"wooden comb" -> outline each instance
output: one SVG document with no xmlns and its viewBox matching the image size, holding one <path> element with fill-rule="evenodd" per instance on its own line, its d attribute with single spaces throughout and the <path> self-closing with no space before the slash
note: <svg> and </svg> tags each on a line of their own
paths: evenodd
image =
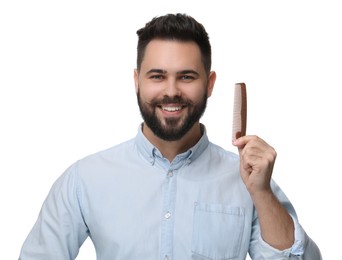
<svg viewBox="0 0 342 260">
<path fill-rule="evenodd" d="M 247 98 L 246 87 L 245 83 L 237 83 L 235 84 L 234 97 L 233 118 L 232 135 L 232 140 L 234 141 L 240 137 L 246 135 L 247 113 Z"/>
</svg>

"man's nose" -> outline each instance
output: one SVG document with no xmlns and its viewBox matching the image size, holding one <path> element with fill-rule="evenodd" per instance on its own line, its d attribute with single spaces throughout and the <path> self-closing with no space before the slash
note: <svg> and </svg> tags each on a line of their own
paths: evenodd
<svg viewBox="0 0 342 260">
<path fill-rule="evenodd" d="M 165 91 L 164 89 L 165 93 L 164 94 L 171 97 L 178 96 L 182 95 L 181 94 L 180 87 L 179 89 L 179 84 L 178 84 L 176 79 L 171 78 L 166 82 Z"/>
</svg>

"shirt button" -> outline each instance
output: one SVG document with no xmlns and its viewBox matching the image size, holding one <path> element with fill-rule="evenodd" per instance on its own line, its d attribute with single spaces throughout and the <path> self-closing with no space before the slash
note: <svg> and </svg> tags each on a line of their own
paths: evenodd
<svg viewBox="0 0 342 260">
<path fill-rule="evenodd" d="M 169 219 L 171 216 L 171 214 L 172 213 L 168 212 L 163 216 L 167 219 Z"/>
<path fill-rule="evenodd" d="M 169 258 L 166 254 L 164 257 L 164 260 L 169 260 Z"/>
<path fill-rule="evenodd" d="M 167 175 L 169 177 L 173 177 L 173 171 L 169 171 Z"/>
</svg>

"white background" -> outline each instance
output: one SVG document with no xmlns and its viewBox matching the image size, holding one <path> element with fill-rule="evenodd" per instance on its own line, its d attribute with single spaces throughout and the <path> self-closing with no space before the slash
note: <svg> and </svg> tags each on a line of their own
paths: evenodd
<svg viewBox="0 0 342 260">
<path fill-rule="evenodd" d="M 188 13 L 204 24 L 210 36 L 213 52 L 213 68 L 218 76 L 215 89 L 202 122 L 206 124 L 210 140 L 228 149 L 235 149 L 231 144 L 231 132 L 233 87 L 235 82 L 246 82 L 248 89 L 248 134 L 257 134 L 276 148 L 278 155 L 273 177 L 286 193 L 296 208 L 301 224 L 319 246 L 325 259 L 336 259 L 340 251 L 341 219 L 341 145 L 341 71 L 342 67 L 341 8 L 337 1 L 201 1 L 197 0 L 163 1 L 42 1 L 4 1 L 0 2 L 0 208 L 0 231 L 0 259 L 17 259 L 22 244 L 36 219 L 42 203 L 54 181 L 67 167 L 78 159 L 133 137 L 141 120 L 136 101 L 133 78 L 136 58 L 136 31 L 154 16 L 177 12 Z M 76 259 L 95 259 L 94 249 L 88 239 Z"/>
</svg>

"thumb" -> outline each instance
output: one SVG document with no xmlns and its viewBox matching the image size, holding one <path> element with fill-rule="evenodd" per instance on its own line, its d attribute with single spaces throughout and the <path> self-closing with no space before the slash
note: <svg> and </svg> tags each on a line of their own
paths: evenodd
<svg viewBox="0 0 342 260">
<path fill-rule="evenodd" d="M 239 154 L 241 155 L 241 153 L 246 144 L 246 140 L 245 139 L 247 138 L 241 137 L 239 138 L 238 138 L 232 141 L 233 146 L 237 147 L 238 149 Z"/>
</svg>

